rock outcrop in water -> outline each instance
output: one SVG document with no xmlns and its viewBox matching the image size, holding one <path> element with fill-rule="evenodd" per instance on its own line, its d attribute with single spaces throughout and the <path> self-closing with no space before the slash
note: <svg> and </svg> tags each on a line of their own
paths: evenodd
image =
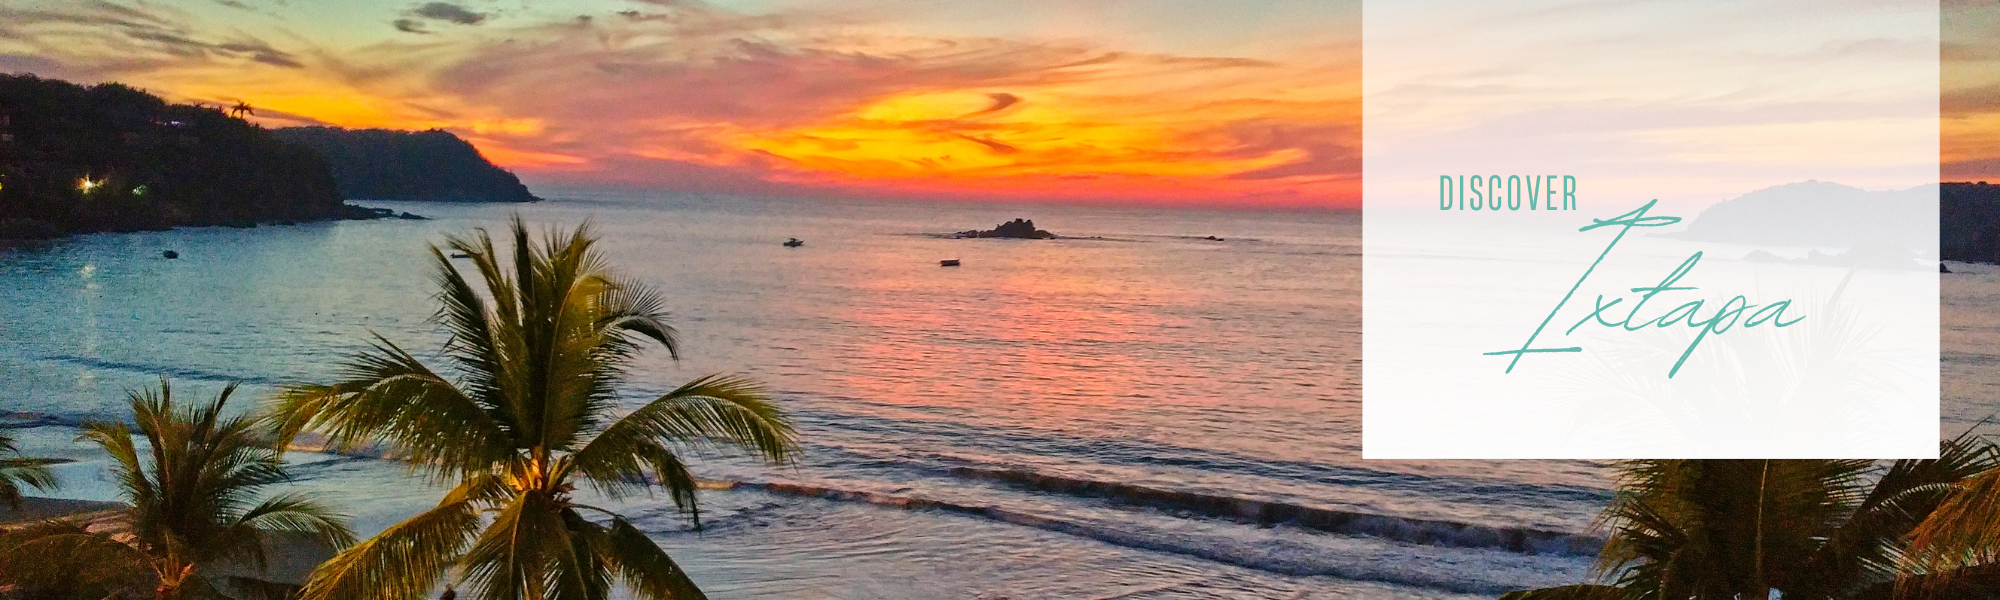
<svg viewBox="0 0 2000 600">
<path fill-rule="evenodd" d="M 1017 219 L 1003 223 L 990 230 L 971 230 L 958 232 L 953 236 L 959 238 L 1004 238 L 1027 239 L 1050 239 L 1057 236 L 1047 231 L 1036 229 L 1032 220 Z"/>
<path fill-rule="evenodd" d="M 473 145 L 444 130 L 406 131 L 375 129 L 352 130 L 334 127 L 298 127 L 273 130 L 274 136 L 312 148 L 326 159 L 342 196 L 348 199 L 373 200 L 472 202 L 539 202 L 512 173 L 490 163 Z"/>
<path fill-rule="evenodd" d="M 214 107 L 172 103 L 115 82 L 88 87 L 29 75 L 0 75 L 0 238 L 49 238 L 78 233 L 169 229 L 178 226 L 253 226 L 257 224 L 376 217 L 373 212 L 343 203 L 326 164 L 310 149 L 283 142 L 264 130 Z"/>
</svg>

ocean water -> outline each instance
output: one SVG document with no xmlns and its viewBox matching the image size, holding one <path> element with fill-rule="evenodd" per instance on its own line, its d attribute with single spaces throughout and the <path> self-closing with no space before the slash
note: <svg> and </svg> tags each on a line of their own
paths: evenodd
<svg viewBox="0 0 2000 600">
<path fill-rule="evenodd" d="M 181 392 L 212 393 L 229 381 L 244 382 L 238 403 L 247 410 L 281 383 L 323 380 L 374 331 L 428 358 L 439 343 L 426 245 L 477 227 L 501 229 L 512 212 L 537 225 L 595 223 L 614 265 L 666 292 L 685 346 L 680 362 L 657 351 L 636 368 L 626 397 L 633 406 L 701 374 L 730 371 L 764 381 L 798 421 L 806 449 L 798 464 L 772 468 L 732 456 L 699 457 L 696 472 L 718 482 L 703 494 L 703 528 L 695 530 L 662 498 L 632 498 L 616 503 L 667 547 L 713 598 L 1460 598 L 1583 580 L 1595 550 L 1589 522 L 1611 494 L 1605 464 L 1537 461 L 1362 462 L 1359 450 L 1360 216 L 1342 212 L 1258 212 L 564 193 L 535 206 L 375 203 L 431 219 L 101 235 L 0 249 L 0 417 L 30 452 L 78 460 L 61 468 L 67 497 L 114 498 L 102 460 L 73 440 L 77 421 L 118 416 L 125 392 L 170 377 Z M 1945 282 L 1945 432 L 1956 433 L 1993 414 L 2000 268 L 1956 264 Z M 435 503 L 440 492 L 396 464 L 371 458 L 294 453 L 296 485 L 346 510 L 368 534 Z M 1024 216 L 1070 240 L 948 240 L 939 234 L 991 225 Z"/>
</svg>

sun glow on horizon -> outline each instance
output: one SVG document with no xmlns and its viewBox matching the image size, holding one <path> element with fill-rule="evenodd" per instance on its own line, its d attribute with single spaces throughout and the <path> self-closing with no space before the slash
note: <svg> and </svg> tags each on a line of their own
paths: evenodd
<svg viewBox="0 0 2000 600">
<path fill-rule="evenodd" d="M 0 41 L 0 68 L 86 83 L 120 81 L 178 101 L 255 106 L 252 120 L 268 127 L 305 125 L 453 131 L 493 161 L 533 182 L 747 193 L 826 192 L 1013 198 L 1357 206 L 1360 153 L 1359 1 L 1263 0 L 1136 24 L 1082 30 L 1054 27 L 1032 4 L 966 21 L 962 10 L 879 0 L 840 5 L 810 0 L 752 9 L 698 2 L 657 3 L 613 0 L 512 9 L 460 2 L 482 18 L 468 23 L 412 19 L 405 5 L 368 1 L 337 17 L 321 7 L 230 8 L 207 0 L 125 0 L 31 7 L 0 0 L 15 36 Z M 1946 178 L 2000 178 L 2000 59 L 2000 8 L 1947 6 L 1943 154 Z M 1063 7 L 1064 22 L 1122 22 L 1133 7 Z"/>
<path fill-rule="evenodd" d="M 119 81 L 181 101 L 255 106 L 253 120 L 268 127 L 306 125 L 452 131 L 475 145 L 488 159 L 529 179 L 721 191 L 844 190 L 848 193 L 1302 205 L 1352 205 L 1357 135 L 1358 5 L 1269 0 L 1254 13 L 1299 15 L 1283 27 L 1316 32 L 1297 44 L 1273 45 L 1256 34 L 1275 25 L 1231 25 L 1239 51 L 1228 51 L 1227 36 L 1167 30 L 1080 38 L 1039 32 L 1034 20 L 1003 19 L 968 28 L 947 11 L 924 15 L 882 5 L 836 10 L 812 2 L 756 13 L 696 2 L 663 5 L 614 0 L 578 5 L 579 15 L 548 7 L 500 11 L 464 4 L 482 17 L 465 23 L 411 20 L 400 5 L 356 6 L 379 15 L 332 18 L 315 9 L 241 11 L 190 0 L 144 3 L 117 1 L 25 10 L 0 0 L 0 11 L 22 35 L 0 42 L 0 55 L 36 56 L 31 72 L 84 83 Z M 1242 10 L 1201 9 L 1226 20 Z"/>
</svg>

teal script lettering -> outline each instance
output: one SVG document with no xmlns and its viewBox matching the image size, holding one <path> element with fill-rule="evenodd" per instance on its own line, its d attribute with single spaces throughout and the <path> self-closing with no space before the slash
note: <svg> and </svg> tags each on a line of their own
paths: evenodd
<svg viewBox="0 0 2000 600">
<path fill-rule="evenodd" d="M 1699 289 L 1676 285 L 1698 265 L 1704 253 L 1696 251 L 1654 286 L 1629 288 L 1637 297 L 1623 317 L 1612 322 L 1613 310 L 1627 299 L 1614 297 L 1608 303 L 1602 294 L 1594 301 L 1594 309 L 1564 332 L 1565 336 L 1588 323 L 1635 332 L 1648 326 L 1664 328 L 1678 324 L 1697 329 L 1697 334 L 1668 372 L 1669 379 L 1677 374 L 1693 351 L 1710 335 L 1720 335 L 1735 327 L 1751 328 L 1768 322 L 1779 328 L 1790 326 L 1804 319 L 1803 314 L 1786 321 L 1785 310 L 1792 307 L 1792 300 L 1783 300 L 1759 307 L 1740 295 L 1727 301 L 1705 320 L 1698 315 L 1706 303 L 1700 299 L 1681 304 L 1653 319 L 1643 320 L 1638 316 L 1647 303 L 1661 293 Z M 1492 356 L 1510 356 L 1505 373 L 1511 373 L 1524 356 L 1531 354 L 1582 352 L 1582 347 L 1535 347 L 1535 341 L 1628 232 L 1637 227 L 1659 227 L 1681 222 L 1679 217 L 1646 215 L 1658 202 L 1654 199 L 1637 209 L 1610 219 L 1594 219 L 1592 224 L 1578 230 L 1584 232 L 1607 227 L 1617 227 L 1616 234 L 1590 266 L 1518 349 L 1483 353 Z"/>
</svg>

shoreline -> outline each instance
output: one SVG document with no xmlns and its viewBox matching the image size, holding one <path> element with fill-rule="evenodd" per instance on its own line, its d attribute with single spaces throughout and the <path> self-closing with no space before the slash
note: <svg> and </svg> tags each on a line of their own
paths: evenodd
<svg viewBox="0 0 2000 600">
<path fill-rule="evenodd" d="M 426 220 L 429 218 L 404 211 L 400 213 L 391 209 L 369 207 L 353 204 L 343 204 L 339 214 L 314 219 L 273 219 L 267 220 L 166 224 L 151 223 L 127 227 L 121 226 L 86 230 L 66 231 L 48 222 L 30 218 L 14 218 L 0 219 L 0 243 L 40 242 L 65 239 L 77 236 L 105 233 L 133 233 L 169 231 L 186 227 L 224 227 L 246 229 L 268 226 L 285 226 L 309 223 L 352 221 L 367 221 L 387 219 Z"/>
</svg>

